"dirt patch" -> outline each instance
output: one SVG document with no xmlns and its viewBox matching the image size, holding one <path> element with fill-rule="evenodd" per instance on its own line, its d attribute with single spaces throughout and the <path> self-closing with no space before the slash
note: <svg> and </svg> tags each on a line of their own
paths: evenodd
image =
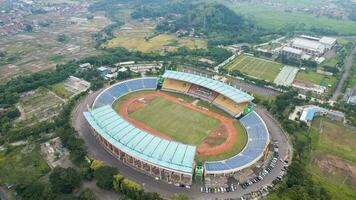
<svg viewBox="0 0 356 200">
<path fill-rule="evenodd" d="M 128 114 L 130 114 L 139 109 L 142 107 L 146 106 L 147 104 L 156 98 L 156 96 L 147 96 L 139 99 L 137 99 L 129 105 L 128 104 L 127 110 Z"/>
<path fill-rule="evenodd" d="M 222 144 L 226 142 L 226 140 L 228 137 L 228 131 L 225 125 L 221 124 L 218 128 L 210 133 L 209 133 L 208 137 L 204 140 L 202 144 L 199 145 L 199 148 L 203 148 L 203 147 L 207 148 L 210 147 L 214 147 Z"/>
<path fill-rule="evenodd" d="M 152 100 L 157 97 L 162 97 L 193 110 L 203 113 L 212 117 L 219 120 L 223 126 L 210 133 L 206 140 L 202 144 L 197 146 L 197 155 L 216 155 L 224 152 L 232 147 L 236 143 L 237 139 L 237 135 L 235 127 L 233 125 L 233 119 L 224 116 L 208 110 L 202 109 L 189 103 L 180 101 L 179 98 L 174 97 L 157 91 L 157 92 L 149 94 L 145 94 L 133 97 L 124 102 L 120 107 L 118 113 L 125 119 L 136 127 L 148 132 L 159 137 L 170 140 L 174 140 L 168 136 L 153 129 L 129 117 L 129 113 L 147 104 L 143 103 L 137 103 L 137 100 L 144 99 L 147 101 Z M 220 137 L 225 138 L 220 140 Z"/>
<path fill-rule="evenodd" d="M 328 154 L 320 154 L 322 153 L 318 154 L 313 157 L 312 164 L 320 170 L 323 174 L 324 175 L 329 176 L 331 175 L 351 185 L 355 185 L 356 183 L 356 164 L 353 163 L 349 161 L 344 160 L 338 157 Z"/>
</svg>

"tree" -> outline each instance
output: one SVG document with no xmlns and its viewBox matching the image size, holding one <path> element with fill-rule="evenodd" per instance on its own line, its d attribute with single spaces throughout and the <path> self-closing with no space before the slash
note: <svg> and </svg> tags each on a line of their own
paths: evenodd
<svg viewBox="0 0 356 200">
<path fill-rule="evenodd" d="M 82 190 L 78 198 L 80 200 L 96 200 L 96 196 L 95 195 L 89 188 L 85 188 L 83 191 Z"/>
<path fill-rule="evenodd" d="M 103 166 L 103 162 L 99 160 L 93 160 L 90 166 L 90 170 L 91 169 L 94 171 Z"/>
<path fill-rule="evenodd" d="M 114 176 L 113 185 L 113 187 L 115 191 L 119 191 L 121 190 L 121 186 L 122 182 L 124 179 L 124 177 L 122 175 L 118 174 Z"/>
<path fill-rule="evenodd" d="M 52 190 L 56 192 L 69 193 L 71 193 L 74 189 L 79 187 L 81 183 L 81 177 L 79 173 L 73 168 L 69 167 L 69 168 L 56 167 L 50 175 L 49 179 L 51 184 Z"/>
<path fill-rule="evenodd" d="M 97 181 L 96 185 L 101 188 L 109 190 L 113 189 L 113 185 L 114 175 L 118 174 L 118 169 L 113 167 L 107 166 L 103 166 L 99 168 L 94 172 L 94 177 Z"/>
<path fill-rule="evenodd" d="M 48 186 L 41 182 L 35 182 L 25 185 L 20 185 L 16 188 L 17 192 L 21 195 L 22 199 L 27 200 L 50 200 L 55 198 L 55 196 L 51 190 Z"/>
<path fill-rule="evenodd" d="M 177 194 L 173 195 L 174 196 L 170 199 L 173 200 L 188 200 L 189 199 L 186 195 L 182 194 Z"/>
</svg>

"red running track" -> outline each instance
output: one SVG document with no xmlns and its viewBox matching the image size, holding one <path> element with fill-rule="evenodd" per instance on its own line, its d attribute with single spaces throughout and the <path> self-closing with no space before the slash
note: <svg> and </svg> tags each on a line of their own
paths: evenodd
<svg viewBox="0 0 356 200">
<path fill-rule="evenodd" d="M 236 143 L 237 139 L 236 129 L 233 125 L 233 119 L 228 118 L 224 116 L 211 111 L 202 109 L 189 103 L 181 101 L 178 98 L 159 92 L 160 91 L 149 94 L 144 94 L 136 96 L 131 98 L 126 101 L 120 106 L 119 113 L 123 118 L 135 126 L 154 135 L 164 139 L 173 140 L 173 139 L 166 135 L 157 131 L 156 130 L 145 125 L 129 117 L 128 109 L 130 105 L 139 99 L 144 98 L 161 97 L 181 105 L 193 110 L 200 112 L 216 119 L 220 121 L 226 127 L 228 135 L 224 143 L 216 146 L 211 147 L 206 145 L 201 144 L 197 146 L 197 155 L 216 155 L 224 152 L 232 147 Z"/>
</svg>

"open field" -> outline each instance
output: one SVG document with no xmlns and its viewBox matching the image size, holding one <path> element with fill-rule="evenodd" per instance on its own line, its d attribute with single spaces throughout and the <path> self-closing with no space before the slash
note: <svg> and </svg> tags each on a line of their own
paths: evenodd
<svg viewBox="0 0 356 200">
<path fill-rule="evenodd" d="M 295 79 L 304 81 L 310 83 L 327 86 L 329 85 L 334 86 L 336 83 L 336 78 L 332 76 L 328 76 L 316 73 L 315 71 L 309 70 L 305 70 L 307 71 L 300 70 L 297 75 Z"/>
<path fill-rule="evenodd" d="M 247 134 L 244 128 L 238 121 L 234 121 L 234 125 L 237 133 L 237 141 L 234 146 L 228 149 L 223 153 L 215 155 L 206 156 L 202 155 L 197 155 L 195 159 L 197 162 L 204 161 L 214 161 L 223 160 L 231 157 L 239 153 L 245 146 L 247 142 Z"/>
<path fill-rule="evenodd" d="M 36 180 L 40 177 L 45 174 L 50 170 L 46 162 L 40 153 L 39 145 L 33 144 L 24 145 L 13 147 L 10 146 L 8 150 L 0 151 L 0 184 L 8 183 L 13 184 L 30 183 Z"/>
<path fill-rule="evenodd" d="M 59 96 L 66 99 L 69 99 L 74 93 L 66 89 L 63 83 L 60 83 L 56 84 L 52 86 L 51 85 L 51 90 L 57 94 Z"/>
<path fill-rule="evenodd" d="M 243 73 L 255 78 L 269 81 L 273 81 L 280 71 L 283 66 L 282 64 L 267 60 L 253 57 L 244 55 L 240 55 L 235 59 L 233 61 L 226 65 L 226 67 L 229 71 L 233 71 L 237 70 Z"/>
<path fill-rule="evenodd" d="M 316 118 L 313 122 L 311 130 L 312 142 L 312 147 L 311 162 L 308 166 L 308 170 L 313 174 L 313 179 L 320 182 L 330 193 L 332 195 L 332 199 L 355 199 L 356 197 L 356 141 L 355 137 L 356 129 L 348 128 L 341 123 L 332 121 L 325 118 Z"/>
<path fill-rule="evenodd" d="M 164 98 L 157 97 L 145 106 L 129 114 L 131 118 L 140 122 L 164 134 L 165 134 L 179 142 L 187 144 L 200 144 L 209 133 L 217 128 L 220 122 L 218 120 L 208 116 L 196 111 L 191 110 L 181 105 L 179 105 Z"/>
<path fill-rule="evenodd" d="M 317 139 L 318 143 L 315 145 L 318 151 L 326 152 L 339 157 L 356 163 L 356 129 L 347 128 L 341 123 L 335 122 L 328 119 L 322 118 L 316 118 L 313 123 L 313 129 L 317 130 L 317 132 L 321 132 Z"/>
<path fill-rule="evenodd" d="M 30 125 L 36 122 L 43 121 L 51 118 L 54 116 L 58 115 L 64 102 L 64 100 L 59 97 L 51 91 L 45 88 L 39 88 L 39 89 L 32 91 L 26 93 L 22 95 L 19 102 L 18 107 L 21 113 L 20 119 L 16 120 L 26 125 Z"/>
<path fill-rule="evenodd" d="M 108 41 L 104 46 L 108 48 L 123 47 L 127 49 L 132 50 L 146 52 L 158 52 L 163 53 L 173 51 L 179 47 L 184 46 L 192 49 L 197 48 L 197 49 L 202 48 L 206 48 L 207 44 L 204 40 L 200 39 L 186 38 L 178 38 L 174 35 L 162 34 L 154 37 L 148 40 L 145 40 L 145 36 L 141 34 L 135 34 L 124 36 L 126 35 L 120 35 Z"/>
<path fill-rule="evenodd" d="M 93 40 L 92 34 L 97 32 L 110 23 L 108 19 L 103 16 L 97 15 L 91 20 L 87 20 L 85 14 L 81 12 L 73 14 L 69 14 L 61 16 L 54 15 L 51 13 L 29 16 L 29 20 L 44 20 L 49 19 L 54 22 L 49 27 L 43 27 L 39 30 L 35 32 L 26 32 L 14 35 L 0 37 L 0 52 L 6 52 L 5 58 L 0 59 L 0 82 L 5 81 L 15 76 L 46 70 L 54 68 L 58 64 L 64 63 L 67 61 L 87 56 L 100 54 L 101 52 L 94 48 L 95 43 Z M 57 41 L 58 36 L 62 34 L 66 36 L 67 40 L 64 42 Z"/>
<path fill-rule="evenodd" d="M 289 24 L 302 24 L 307 28 L 316 27 L 325 29 L 337 32 L 343 34 L 347 34 L 352 35 L 356 34 L 356 23 L 350 20 L 342 20 L 332 19 L 327 17 L 321 16 L 315 16 L 315 15 L 299 11 L 285 11 L 289 9 L 282 7 L 276 7 L 264 5 L 260 5 L 245 3 L 239 3 L 231 6 L 237 13 L 242 14 L 252 19 L 260 26 L 264 28 L 273 30 L 280 29 Z M 305 6 L 304 2 L 314 2 L 312 1 L 302 1 L 301 5 Z M 292 3 L 292 7 L 299 5 Z"/>
</svg>

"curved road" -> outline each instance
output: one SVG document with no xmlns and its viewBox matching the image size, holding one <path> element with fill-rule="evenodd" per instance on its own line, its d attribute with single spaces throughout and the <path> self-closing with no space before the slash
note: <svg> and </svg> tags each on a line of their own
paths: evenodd
<svg viewBox="0 0 356 200">
<path fill-rule="evenodd" d="M 259 189 L 263 186 L 270 184 L 278 175 L 283 166 L 282 162 L 278 161 L 276 166 L 269 175 L 268 175 L 261 181 L 252 185 L 246 189 L 239 187 L 237 191 L 233 192 L 212 194 L 201 193 L 200 190 L 201 185 L 197 184 L 193 184 L 192 188 L 188 189 L 174 186 L 161 181 L 157 181 L 153 178 L 131 168 L 124 164 L 109 153 L 104 149 L 90 132 L 89 128 L 83 115 L 83 111 L 87 111 L 87 105 L 91 106 L 95 98 L 100 92 L 100 91 L 87 95 L 73 111 L 72 116 L 72 125 L 83 139 L 88 147 L 88 152 L 93 158 L 101 160 L 110 165 L 118 167 L 121 174 L 125 177 L 136 181 L 142 183 L 146 191 L 156 192 L 160 194 L 164 197 L 169 197 L 176 193 L 183 193 L 193 199 L 215 199 L 238 198 L 246 194 Z M 279 141 L 279 153 L 281 158 L 284 158 L 291 154 L 291 148 L 288 142 L 287 137 L 276 122 L 271 118 L 265 109 L 256 107 L 255 110 L 265 121 L 270 133 L 272 139 Z"/>
</svg>

